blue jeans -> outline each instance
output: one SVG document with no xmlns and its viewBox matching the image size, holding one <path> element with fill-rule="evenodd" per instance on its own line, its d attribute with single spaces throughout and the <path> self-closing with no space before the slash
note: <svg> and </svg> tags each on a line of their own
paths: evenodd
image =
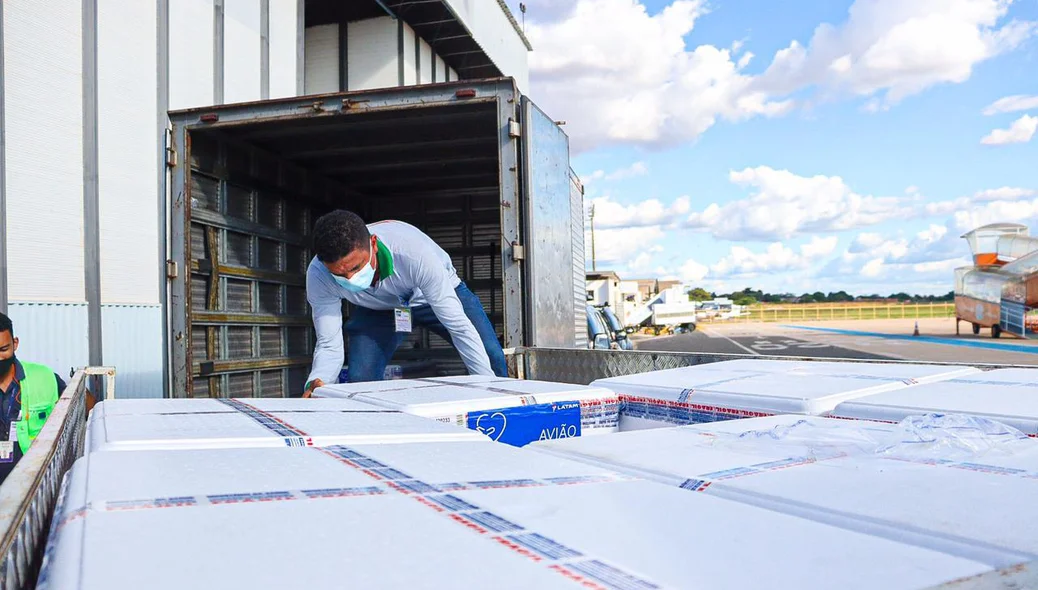
<svg viewBox="0 0 1038 590">
<path fill-rule="evenodd" d="M 383 379 L 386 366 L 407 334 L 396 332 L 393 310 L 375 310 L 354 306 L 346 327 L 349 338 L 348 365 L 348 382 L 378 381 Z M 503 350 L 494 329 L 479 300 L 462 281 L 455 290 L 466 315 L 473 324 L 483 343 L 492 369 L 497 376 L 507 377 L 508 373 Z M 425 305 L 412 308 L 412 324 L 414 328 L 425 327 L 450 342 L 452 338 L 444 326 L 439 322 L 430 306 Z"/>
</svg>

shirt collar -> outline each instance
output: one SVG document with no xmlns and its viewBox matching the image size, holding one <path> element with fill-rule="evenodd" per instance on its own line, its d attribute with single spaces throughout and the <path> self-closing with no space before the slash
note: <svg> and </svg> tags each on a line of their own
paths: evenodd
<svg viewBox="0 0 1038 590">
<path fill-rule="evenodd" d="M 18 382 L 22 382 L 25 378 L 25 373 L 24 368 L 20 362 L 17 358 L 15 361 L 15 377 Z"/>
<path fill-rule="evenodd" d="M 388 278 L 394 273 L 394 265 L 392 252 L 380 239 L 376 238 L 376 259 L 378 263 L 378 272 L 380 281 Z"/>
</svg>

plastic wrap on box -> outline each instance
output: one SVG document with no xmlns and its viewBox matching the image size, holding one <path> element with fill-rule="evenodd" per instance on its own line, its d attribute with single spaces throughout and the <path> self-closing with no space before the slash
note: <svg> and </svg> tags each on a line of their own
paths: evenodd
<svg viewBox="0 0 1038 590">
<path fill-rule="evenodd" d="M 1038 522 L 1038 507 L 1028 500 L 1038 492 L 1038 441 L 992 429 L 989 435 L 985 424 L 974 425 L 973 447 L 946 445 L 936 427 L 922 440 L 915 424 L 895 425 L 800 416 L 769 417 L 618 434 L 598 439 L 542 442 L 531 448 L 679 487 L 926 548 L 1000 567 L 1033 559 L 1038 553 L 1038 537 L 1032 533 Z M 947 439 L 964 440 L 961 430 L 971 428 L 959 420 L 948 427 Z"/>
<path fill-rule="evenodd" d="M 313 398 L 343 398 L 350 399 L 361 393 L 368 393 L 386 391 L 404 390 L 438 386 L 438 383 L 421 379 L 400 379 L 352 383 L 343 383 L 326 385 L 315 390 L 313 394 Z"/>
<path fill-rule="evenodd" d="M 175 414 L 184 413 L 231 413 L 239 411 L 234 407 L 216 399 L 111 399 L 95 404 L 95 410 L 101 408 L 106 416 L 123 415 Z M 349 399 L 251 398 L 234 398 L 242 401 L 259 410 L 270 412 L 328 411 L 341 412 L 369 412 L 385 410 L 363 402 Z"/>
<path fill-rule="evenodd" d="M 932 413 L 965 414 L 992 419 L 1017 428 L 1031 436 L 1038 436 L 1038 369 L 997 369 L 906 389 L 887 392 L 839 404 L 831 414 L 836 417 L 894 422 L 898 422 L 911 415 Z"/>
<path fill-rule="evenodd" d="M 537 440 L 563 438 L 616 432 L 619 418 L 619 402 L 616 394 L 601 388 L 542 382 L 527 382 L 513 380 L 454 385 L 440 385 L 408 389 L 361 392 L 350 392 L 351 399 L 443 422 L 466 426 L 485 434 L 495 441 L 518 446 Z M 342 386 L 330 386 L 317 389 L 315 395 L 329 396 L 326 390 L 341 391 Z"/>
<path fill-rule="evenodd" d="M 301 446 L 322 446 L 371 442 L 393 443 L 441 440 L 489 440 L 479 433 L 452 425 L 433 422 L 398 412 L 387 412 L 382 408 L 372 407 L 367 411 L 325 411 L 271 412 L 258 409 L 251 400 L 219 400 L 234 412 L 211 412 L 107 415 L 104 407 L 95 407 L 88 422 L 86 447 L 88 452 L 125 450 Z"/>
<path fill-rule="evenodd" d="M 39 587 L 94 589 L 214 587 L 227 588 L 458 588 L 490 583 L 496 588 L 747 588 L 766 580 L 775 588 L 918 588 L 991 570 L 983 563 L 737 502 L 623 476 L 580 463 L 500 445 L 456 442 L 293 449 L 228 449 L 168 452 L 158 451 L 95 454 L 79 460 L 69 475 L 54 522 Z M 293 567 L 270 567 L 274 557 L 291 561 Z M 191 547 L 189 562 L 182 551 L 162 551 L 162 547 Z"/>
<path fill-rule="evenodd" d="M 620 431 L 783 414 L 824 415 L 841 402 L 896 389 L 978 373 L 976 368 L 908 364 L 788 361 L 747 359 L 708 364 L 597 380 L 591 384 L 614 391 L 621 396 Z"/>
</svg>

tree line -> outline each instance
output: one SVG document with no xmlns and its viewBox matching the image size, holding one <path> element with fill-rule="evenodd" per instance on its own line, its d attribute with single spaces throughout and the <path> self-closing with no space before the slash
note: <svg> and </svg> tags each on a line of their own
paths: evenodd
<svg viewBox="0 0 1038 590">
<path fill-rule="evenodd" d="M 894 293 L 887 296 L 876 294 L 855 296 L 843 291 L 825 293 L 820 291 L 798 295 L 791 293 L 768 293 L 758 290 L 747 288 L 737 292 L 722 294 L 708 291 L 702 288 L 693 288 L 688 294 L 690 301 L 707 301 L 717 298 L 727 298 L 732 300 L 734 304 L 744 306 L 759 303 L 830 303 L 853 302 L 885 302 L 896 301 L 902 303 L 925 303 L 948 302 L 954 301 L 954 291 L 941 295 L 914 295 L 903 292 Z"/>
</svg>

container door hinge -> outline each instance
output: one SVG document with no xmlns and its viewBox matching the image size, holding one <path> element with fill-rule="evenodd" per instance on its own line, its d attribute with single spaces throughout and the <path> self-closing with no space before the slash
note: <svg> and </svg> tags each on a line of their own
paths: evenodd
<svg viewBox="0 0 1038 590">
<path fill-rule="evenodd" d="M 513 261 L 521 261 L 525 259 L 525 250 L 523 246 L 516 241 L 512 242 L 512 257 Z"/>
<path fill-rule="evenodd" d="M 509 119 L 509 137 L 514 139 L 515 138 L 521 138 L 521 128 L 520 123 L 512 119 Z"/>
<path fill-rule="evenodd" d="M 167 127 L 165 130 L 166 162 L 167 167 L 175 167 L 177 164 L 177 156 L 176 152 L 173 148 L 173 134 L 171 128 Z"/>
<path fill-rule="evenodd" d="M 176 261 L 172 260 L 166 260 L 166 270 L 167 278 L 171 280 L 177 278 L 178 274 L 178 265 Z"/>
</svg>

